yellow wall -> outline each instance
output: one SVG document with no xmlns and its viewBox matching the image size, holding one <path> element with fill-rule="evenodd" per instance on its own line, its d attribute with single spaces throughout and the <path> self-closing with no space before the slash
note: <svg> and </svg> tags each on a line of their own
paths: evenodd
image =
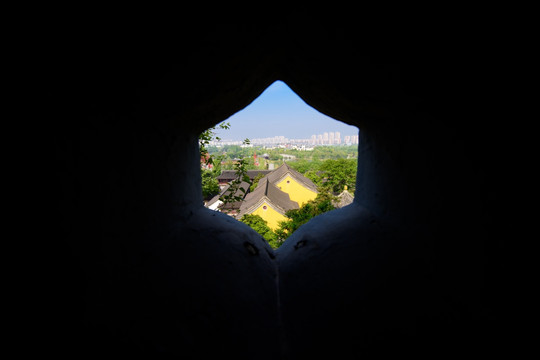
<svg viewBox="0 0 540 360">
<path fill-rule="evenodd" d="M 300 207 L 307 202 L 316 198 L 317 194 L 313 191 L 307 188 L 303 185 L 299 183 L 291 177 L 288 174 L 282 181 L 276 184 L 276 186 L 285 192 L 289 194 L 290 199 L 297 202 Z M 289 183 L 286 182 L 289 181 Z"/>
<path fill-rule="evenodd" d="M 277 229 L 280 221 L 288 220 L 286 217 L 275 210 L 269 205 L 265 202 L 250 214 L 257 215 L 261 216 L 264 220 L 266 220 L 269 227 L 273 230 Z M 263 209 L 263 206 L 267 206 L 266 210 Z"/>
</svg>

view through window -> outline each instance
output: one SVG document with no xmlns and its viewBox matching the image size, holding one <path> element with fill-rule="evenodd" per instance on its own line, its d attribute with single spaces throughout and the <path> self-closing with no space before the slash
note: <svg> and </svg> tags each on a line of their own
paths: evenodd
<svg viewBox="0 0 540 360">
<path fill-rule="evenodd" d="M 358 150 L 358 128 L 332 119 L 309 106 L 282 81 L 276 81 L 247 107 L 216 126 L 204 132 L 200 137 L 202 186 L 204 202 L 207 208 L 225 213 L 247 224 L 264 237 L 273 248 L 277 248 L 296 230 L 312 218 L 325 212 L 348 205 L 354 200 Z"/>
</svg>

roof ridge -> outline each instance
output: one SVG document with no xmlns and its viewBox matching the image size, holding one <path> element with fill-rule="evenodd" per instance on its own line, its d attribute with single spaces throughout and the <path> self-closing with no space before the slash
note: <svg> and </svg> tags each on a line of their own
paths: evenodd
<svg viewBox="0 0 540 360">
<path fill-rule="evenodd" d="M 282 179 L 289 173 L 291 177 L 302 183 L 310 190 L 316 192 L 318 192 L 317 186 L 313 183 L 313 181 L 293 168 L 289 166 L 285 161 L 284 164 L 279 167 L 278 169 L 282 167 L 284 165 L 286 165 L 285 170 L 281 176 L 280 175 L 279 179 Z"/>
<path fill-rule="evenodd" d="M 266 179 L 265 190 L 264 195 L 267 196 L 268 194 L 268 188 L 270 181 L 269 179 Z"/>
<path fill-rule="evenodd" d="M 270 180 L 266 179 L 266 184 L 261 184 L 257 189 L 246 196 L 246 201 L 242 202 L 240 214 L 248 213 L 252 211 L 260 205 L 264 199 L 275 209 L 280 209 L 279 212 L 284 214 L 288 209 L 299 209 L 299 204 L 291 199 L 288 193 L 284 192 L 275 185 Z"/>
</svg>

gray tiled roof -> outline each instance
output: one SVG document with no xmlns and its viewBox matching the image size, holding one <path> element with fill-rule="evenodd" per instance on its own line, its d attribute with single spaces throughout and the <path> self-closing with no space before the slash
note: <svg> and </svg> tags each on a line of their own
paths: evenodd
<svg viewBox="0 0 540 360">
<path fill-rule="evenodd" d="M 298 203 L 290 199 L 289 195 L 278 188 L 267 179 L 264 178 L 259 181 L 259 186 L 252 192 L 247 195 L 240 208 L 239 218 L 245 214 L 254 211 L 260 204 L 265 199 L 279 212 L 283 214 L 287 211 L 293 209 L 298 209 L 299 207 Z"/>
<path fill-rule="evenodd" d="M 287 173 L 291 175 L 294 179 L 305 186 L 309 189 L 317 193 L 317 186 L 309 179 L 290 167 L 285 161 L 282 165 L 264 177 L 263 177 L 259 183 L 260 185 L 262 180 L 267 179 L 271 181 L 269 182 L 275 183 L 279 182 L 282 178 L 286 176 Z"/>
<path fill-rule="evenodd" d="M 230 184 L 227 184 L 223 190 L 217 195 L 212 198 L 207 204 L 207 207 L 218 201 L 220 197 L 224 195 L 228 195 L 230 192 Z M 241 207 L 242 202 L 233 202 L 222 206 L 222 208 L 227 209 L 237 209 Z M 246 191 L 246 193 L 249 191 L 250 184 L 246 182 L 242 182 L 239 187 L 242 188 Z M 245 196 L 245 193 L 239 189 L 235 192 L 234 196 L 238 196 L 243 197 Z"/>
<path fill-rule="evenodd" d="M 228 180 L 235 179 L 237 175 L 236 176 L 236 171 L 232 170 L 222 170 L 221 174 L 218 176 L 217 177 L 218 180 Z"/>
<path fill-rule="evenodd" d="M 341 208 L 345 206 L 350 205 L 354 200 L 354 196 L 346 190 L 343 190 L 343 192 L 337 196 L 337 201 L 332 204 L 337 208 Z"/>
</svg>

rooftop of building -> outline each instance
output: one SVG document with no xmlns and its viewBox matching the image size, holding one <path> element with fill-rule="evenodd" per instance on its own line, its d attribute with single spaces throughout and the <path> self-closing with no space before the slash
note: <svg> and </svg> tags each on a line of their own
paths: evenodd
<svg viewBox="0 0 540 360">
<path fill-rule="evenodd" d="M 259 181 L 259 186 L 266 179 L 270 180 L 273 183 L 278 183 L 282 179 L 288 174 L 292 177 L 297 181 L 302 184 L 307 188 L 315 192 L 318 192 L 317 187 L 313 182 L 313 181 L 301 174 L 297 171 L 292 168 L 285 162 L 282 165 L 268 174 Z"/>
<path fill-rule="evenodd" d="M 264 178 L 259 182 L 259 186 L 252 192 L 246 196 L 240 208 L 239 218 L 244 214 L 252 212 L 266 200 L 280 213 L 284 214 L 286 211 L 299 208 L 298 203 L 290 199 L 289 195 L 281 190 L 270 181 Z"/>
</svg>

